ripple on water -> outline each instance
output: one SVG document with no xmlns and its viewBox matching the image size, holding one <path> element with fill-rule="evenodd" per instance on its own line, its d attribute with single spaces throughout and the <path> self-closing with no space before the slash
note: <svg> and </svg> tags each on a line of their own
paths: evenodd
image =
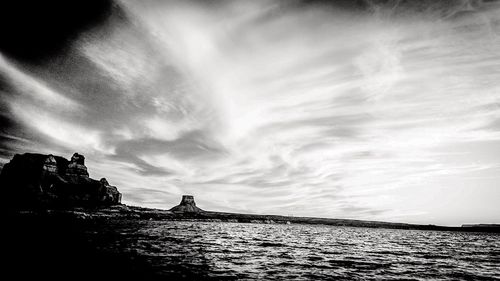
<svg viewBox="0 0 500 281">
<path fill-rule="evenodd" d="M 152 221 L 141 225 L 139 232 L 127 229 L 127 222 L 118 221 L 105 226 L 120 230 L 120 244 L 99 238 L 99 233 L 87 233 L 102 250 L 124 253 L 124 249 L 134 249 L 136 254 L 147 259 L 152 266 L 152 271 L 159 276 L 186 276 L 197 279 L 253 279 L 257 280 L 326 279 L 461 279 L 482 280 L 500 278 L 500 234 L 418 231 L 340 227 L 313 225 L 293 225 L 252 224 Z"/>
</svg>

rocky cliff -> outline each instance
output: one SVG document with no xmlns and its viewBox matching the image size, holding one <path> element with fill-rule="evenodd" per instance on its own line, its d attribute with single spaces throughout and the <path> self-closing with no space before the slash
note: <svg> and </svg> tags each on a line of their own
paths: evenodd
<svg viewBox="0 0 500 281">
<path fill-rule="evenodd" d="M 9 208 L 38 208 L 82 206 L 86 207 L 97 206 L 107 206 L 121 203 L 121 196 L 116 187 L 109 185 L 106 179 L 96 180 L 89 177 L 84 156 L 76 153 L 68 160 L 60 156 L 26 153 L 24 154 L 16 154 L 10 162 L 5 164 L 0 174 L 0 179 L 2 206 Z"/>
<path fill-rule="evenodd" d="M 175 213 L 199 213 L 204 212 L 203 210 L 197 207 L 193 196 L 191 195 L 183 195 L 182 199 L 179 205 L 175 206 L 169 210 Z"/>
</svg>

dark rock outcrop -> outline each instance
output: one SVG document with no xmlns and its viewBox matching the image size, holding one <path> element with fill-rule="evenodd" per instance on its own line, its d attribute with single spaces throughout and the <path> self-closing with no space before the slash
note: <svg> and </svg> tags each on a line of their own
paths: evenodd
<svg viewBox="0 0 500 281">
<path fill-rule="evenodd" d="M 107 205 L 111 205 L 122 202 L 121 201 L 121 193 L 119 193 L 117 188 L 114 186 L 109 185 L 108 180 L 107 182 L 106 178 L 101 178 L 100 183 L 101 183 L 102 193 L 101 191 L 102 196 L 101 199 L 102 203 L 106 204 Z"/>
<path fill-rule="evenodd" d="M 197 207 L 193 196 L 191 195 L 183 195 L 182 199 L 179 205 L 175 206 L 169 210 L 175 213 L 199 213 L 204 212 L 203 210 Z"/>
<path fill-rule="evenodd" d="M 70 161 L 62 157 L 50 155 L 26 153 L 21 155 L 17 153 L 10 162 L 4 165 L 0 177 L 2 207 L 13 208 L 42 208 L 82 206 L 86 207 L 115 205 L 121 203 L 121 196 L 116 187 L 110 186 L 106 179 L 96 180 L 90 178 L 85 163 L 85 157 L 77 153 L 73 155 Z"/>
<path fill-rule="evenodd" d="M 66 179 L 72 182 L 76 183 L 84 181 L 84 182 L 88 181 L 89 177 L 89 174 L 85 165 L 84 164 L 85 157 L 84 156 L 77 153 L 73 153 L 75 154 L 71 157 L 70 163 L 68 165 L 65 173 Z"/>
</svg>

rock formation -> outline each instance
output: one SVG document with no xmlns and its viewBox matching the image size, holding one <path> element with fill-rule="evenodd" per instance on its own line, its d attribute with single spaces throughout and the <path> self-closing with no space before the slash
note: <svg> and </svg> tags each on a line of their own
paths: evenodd
<svg viewBox="0 0 500 281">
<path fill-rule="evenodd" d="M 191 195 L 183 195 L 182 199 L 179 205 L 175 206 L 169 210 L 175 213 L 197 213 L 204 212 L 203 210 L 197 207 L 193 196 Z"/>
<path fill-rule="evenodd" d="M 85 163 L 85 157 L 75 152 L 70 161 L 62 157 L 51 155 L 26 153 L 21 155 L 17 153 L 10 162 L 5 164 L 0 175 L 0 183 L 2 195 L 2 207 L 15 208 L 41 208 L 82 206 L 86 207 L 95 206 L 106 206 L 120 204 L 121 196 L 116 187 L 110 186 L 106 179 L 96 180 L 90 178 Z"/>
<path fill-rule="evenodd" d="M 71 158 L 70 162 L 67 167 L 65 174 L 66 175 L 66 179 L 75 183 L 81 182 L 82 181 L 86 182 L 89 178 L 89 174 L 85 165 L 84 164 L 85 157 L 84 156 L 77 153 L 74 153 L 74 154 Z"/>
</svg>

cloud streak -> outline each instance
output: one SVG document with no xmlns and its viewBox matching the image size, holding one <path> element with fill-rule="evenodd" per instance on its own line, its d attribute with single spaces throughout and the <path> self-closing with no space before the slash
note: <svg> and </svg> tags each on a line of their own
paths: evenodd
<svg viewBox="0 0 500 281">
<path fill-rule="evenodd" d="M 36 144 L 21 144 L 12 139 L 4 142 L 9 154 L 23 150 L 41 150 L 67 155 L 77 149 L 102 168 L 99 173 L 117 175 L 112 181 L 124 189 L 126 203 L 166 208 L 176 203 L 180 194 L 193 192 L 204 209 L 419 222 L 453 224 L 472 221 L 498 222 L 491 209 L 500 192 L 489 179 L 498 177 L 499 161 L 483 152 L 499 142 L 500 94 L 500 57 L 497 50 L 500 39 L 500 5 L 495 1 L 400 1 L 368 2 L 359 6 L 281 1 L 218 1 L 207 3 L 200 1 L 151 1 L 118 1 L 118 8 L 103 25 L 83 33 L 68 50 L 60 53 L 57 60 L 41 65 L 28 65 L 2 55 L 0 62 L 3 83 L 2 102 L 21 128 L 3 130 L 5 135 L 21 135 L 27 131 Z M 499 149 L 489 149 L 498 156 Z"/>
</svg>

